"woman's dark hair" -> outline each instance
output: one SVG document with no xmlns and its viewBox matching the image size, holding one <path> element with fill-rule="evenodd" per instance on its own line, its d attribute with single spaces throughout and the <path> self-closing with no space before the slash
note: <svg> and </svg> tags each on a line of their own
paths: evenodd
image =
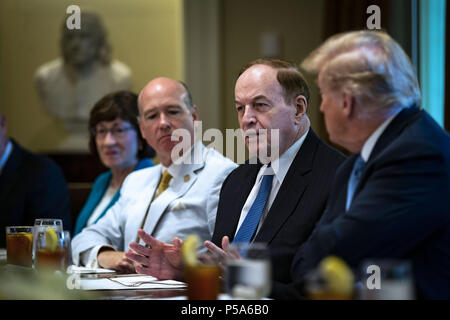
<svg viewBox="0 0 450 320">
<path fill-rule="evenodd" d="M 123 90 L 108 94 L 102 98 L 95 104 L 90 113 L 89 125 L 89 148 L 92 154 L 98 156 L 95 138 L 95 130 L 98 123 L 105 121 L 113 121 L 118 118 L 122 120 L 130 123 L 137 134 L 138 142 L 138 152 L 137 157 L 138 159 L 147 158 L 153 158 L 155 155 L 155 151 L 147 144 L 146 140 L 142 137 L 137 120 L 138 114 L 137 95 L 132 92 Z"/>
</svg>

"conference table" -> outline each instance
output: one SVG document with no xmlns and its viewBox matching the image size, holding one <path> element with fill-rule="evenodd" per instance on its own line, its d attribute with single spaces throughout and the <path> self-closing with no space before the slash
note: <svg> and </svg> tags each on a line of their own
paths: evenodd
<svg viewBox="0 0 450 320">
<path fill-rule="evenodd" d="M 101 270 L 99 273 L 91 272 L 93 273 L 70 274 L 66 284 L 69 289 L 72 288 L 81 289 L 87 292 L 92 292 L 97 299 L 132 300 L 167 299 L 186 299 L 187 291 L 185 283 L 171 280 L 161 281 L 149 276 L 136 274 L 122 274 L 110 273 Z"/>
<path fill-rule="evenodd" d="M 156 279 L 148 276 L 135 274 L 126 275 L 108 271 L 109 270 L 83 270 L 83 273 L 71 272 L 52 275 L 42 275 L 34 269 L 10 265 L 6 264 L 6 250 L 0 248 L 0 299 L 53 299 L 54 297 L 64 299 L 86 299 L 138 300 L 161 299 L 186 299 L 187 291 L 185 283 L 174 281 L 159 281 Z M 26 291 L 26 295 L 21 295 L 21 288 L 27 286 L 31 289 Z M 129 285 L 138 282 L 145 282 L 147 281 L 151 282 L 133 287 Z M 51 295 L 52 291 L 60 292 L 60 295 L 55 294 Z M 15 294 L 16 288 L 19 293 Z M 35 287 L 40 286 L 40 288 L 32 288 Z"/>
</svg>

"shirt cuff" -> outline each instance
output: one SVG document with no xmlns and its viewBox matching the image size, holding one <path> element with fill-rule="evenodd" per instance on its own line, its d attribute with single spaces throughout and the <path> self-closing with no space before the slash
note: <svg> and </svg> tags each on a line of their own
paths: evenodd
<svg viewBox="0 0 450 320">
<path fill-rule="evenodd" d="M 97 257 L 99 252 L 102 248 L 110 248 L 115 251 L 117 250 L 113 247 L 109 245 L 98 245 L 90 249 L 84 251 L 80 253 L 81 263 L 83 265 L 86 267 L 94 269 L 100 268 Z"/>
</svg>

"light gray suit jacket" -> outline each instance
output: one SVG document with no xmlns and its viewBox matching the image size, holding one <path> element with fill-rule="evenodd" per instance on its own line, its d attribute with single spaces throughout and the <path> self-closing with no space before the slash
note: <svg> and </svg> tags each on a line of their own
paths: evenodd
<svg viewBox="0 0 450 320">
<path fill-rule="evenodd" d="M 80 254 L 83 254 L 83 262 L 88 266 L 94 268 L 98 266 L 97 257 L 100 248 L 107 246 L 119 251 L 125 251 L 129 249 L 129 244 L 137 239 L 137 230 L 141 227 L 148 209 L 148 214 L 145 221 L 144 230 L 159 240 L 170 244 L 175 236 L 183 239 L 188 235 L 194 233 L 198 235 L 202 241 L 211 239 L 214 230 L 218 201 L 222 183 L 228 175 L 237 165 L 214 150 L 205 147 L 200 143 L 196 143 L 196 148 L 201 151 L 201 158 L 193 164 L 172 164 L 168 171 L 176 173 L 173 178 L 168 189 L 151 202 L 161 177 L 162 170 L 161 165 L 133 172 L 127 177 L 122 186 L 120 200 L 95 224 L 86 228 L 72 240 L 73 259 L 75 264 L 80 264 L 81 260 Z"/>
</svg>

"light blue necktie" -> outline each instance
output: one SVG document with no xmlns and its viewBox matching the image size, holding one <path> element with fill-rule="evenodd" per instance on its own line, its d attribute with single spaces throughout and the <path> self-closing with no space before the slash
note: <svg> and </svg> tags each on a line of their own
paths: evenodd
<svg viewBox="0 0 450 320">
<path fill-rule="evenodd" d="M 273 178 L 273 174 L 269 175 L 264 175 L 256 198 L 243 222 L 238 231 L 234 239 L 233 238 L 233 243 L 244 242 L 249 242 L 254 234 L 266 204 L 268 198 L 271 191 Z"/>
<path fill-rule="evenodd" d="M 360 156 L 359 155 L 355 162 L 349 179 L 347 193 L 346 206 L 346 210 L 347 212 L 352 202 L 355 190 L 360 180 L 364 167 L 365 163 L 364 159 Z"/>
</svg>

